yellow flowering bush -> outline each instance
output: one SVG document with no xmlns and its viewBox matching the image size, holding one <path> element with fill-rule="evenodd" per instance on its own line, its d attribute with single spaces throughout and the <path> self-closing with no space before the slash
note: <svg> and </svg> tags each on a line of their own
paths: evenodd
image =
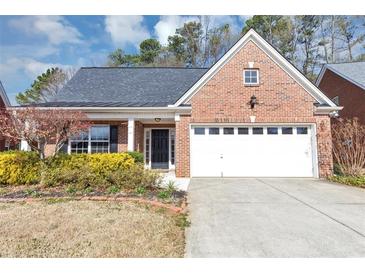
<svg viewBox="0 0 365 274">
<path fill-rule="evenodd" d="M 14 185 L 33 184 L 40 182 L 40 175 L 41 163 L 39 158 L 37 154 L 33 152 L 13 151 L 15 152 L 4 152 L 0 153 L 0 184 Z"/>
</svg>

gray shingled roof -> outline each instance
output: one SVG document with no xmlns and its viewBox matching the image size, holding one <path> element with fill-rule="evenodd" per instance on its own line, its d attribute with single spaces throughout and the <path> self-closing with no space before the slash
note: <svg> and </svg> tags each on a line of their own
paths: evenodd
<svg viewBox="0 0 365 274">
<path fill-rule="evenodd" d="M 199 80 L 208 69 L 196 68 L 131 68 L 121 67 L 115 68 L 95 67 L 89 68 L 81 68 L 60 92 L 50 102 L 39 105 L 45 106 L 62 107 L 66 106 L 73 107 L 144 107 L 162 107 L 170 104 L 174 104 L 195 82 Z"/>
<path fill-rule="evenodd" d="M 365 62 L 354 62 L 352 63 L 346 63 L 332 64 L 328 64 L 327 67 L 332 70 L 336 73 L 345 78 L 347 78 L 351 81 L 356 83 L 358 85 L 364 89 L 365 89 Z"/>
<path fill-rule="evenodd" d="M 2 100 L 6 107 L 10 106 L 11 105 L 6 93 L 1 81 L 0 82 L 0 99 Z"/>
</svg>

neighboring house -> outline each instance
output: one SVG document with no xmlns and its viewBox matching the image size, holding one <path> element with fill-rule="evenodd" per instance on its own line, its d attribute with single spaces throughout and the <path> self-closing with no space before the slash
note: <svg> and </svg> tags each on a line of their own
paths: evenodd
<svg viewBox="0 0 365 274">
<path fill-rule="evenodd" d="M 324 177 L 332 174 L 332 162 L 330 114 L 340 109 L 269 44 L 254 31 L 250 30 L 215 64 L 210 69 L 179 68 L 81 68 L 52 101 L 38 106 L 83 110 L 95 124 L 87 134 L 69 141 L 65 151 L 72 153 L 117 152 L 136 150 L 144 153 L 146 167 L 159 169 L 174 170 L 179 178 L 204 177 L 225 177 L 248 176 L 277 177 Z"/>
<path fill-rule="evenodd" d="M 316 84 L 325 94 L 337 104 L 345 107 L 339 113 L 341 118 L 351 118 L 358 117 L 361 122 L 365 124 L 365 62 L 354 62 L 350 63 L 328 64 L 323 66 L 318 78 Z"/>
<path fill-rule="evenodd" d="M 1 82 L 0 80 L 0 109 L 2 109 L 6 108 L 10 106 L 10 103 L 5 91 Z M 0 134 L 0 151 L 9 150 L 10 146 L 10 144 L 5 138 L 5 137 L 1 135 L 1 131 Z"/>
</svg>

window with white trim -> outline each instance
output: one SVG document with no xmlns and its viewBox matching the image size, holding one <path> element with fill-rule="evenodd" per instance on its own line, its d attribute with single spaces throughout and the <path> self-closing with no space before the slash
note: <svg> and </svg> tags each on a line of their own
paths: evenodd
<svg viewBox="0 0 365 274">
<path fill-rule="evenodd" d="M 70 153 L 108 153 L 110 148 L 110 129 L 109 125 L 102 125 L 100 126 L 93 126 L 86 132 L 80 134 L 71 138 L 70 139 Z"/>
<path fill-rule="evenodd" d="M 259 83 L 259 70 L 257 69 L 245 69 L 244 72 L 244 84 L 247 85 L 258 85 Z"/>
<path fill-rule="evenodd" d="M 176 130 L 172 129 L 170 131 L 170 159 L 171 165 L 175 165 L 175 131 Z"/>
<path fill-rule="evenodd" d="M 83 132 L 78 135 L 71 138 L 70 139 L 70 153 L 88 153 L 89 136 L 88 132 Z"/>
<path fill-rule="evenodd" d="M 148 130 L 146 131 L 145 144 L 145 161 L 146 165 L 149 165 L 150 161 L 150 130 Z"/>
<path fill-rule="evenodd" d="M 110 130 L 109 126 L 92 126 L 90 130 L 90 139 L 91 153 L 107 153 L 109 152 L 110 134 Z"/>
</svg>

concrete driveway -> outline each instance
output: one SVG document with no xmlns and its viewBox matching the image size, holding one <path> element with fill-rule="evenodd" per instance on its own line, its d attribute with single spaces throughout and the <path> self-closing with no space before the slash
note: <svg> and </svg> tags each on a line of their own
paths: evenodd
<svg viewBox="0 0 365 274">
<path fill-rule="evenodd" d="M 365 257 L 365 190 L 331 183 L 315 179 L 259 178 L 241 178 L 237 179 L 192 179 L 188 191 L 188 199 L 191 225 L 186 231 L 187 242 L 186 249 L 186 257 Z"/>
</svg>

